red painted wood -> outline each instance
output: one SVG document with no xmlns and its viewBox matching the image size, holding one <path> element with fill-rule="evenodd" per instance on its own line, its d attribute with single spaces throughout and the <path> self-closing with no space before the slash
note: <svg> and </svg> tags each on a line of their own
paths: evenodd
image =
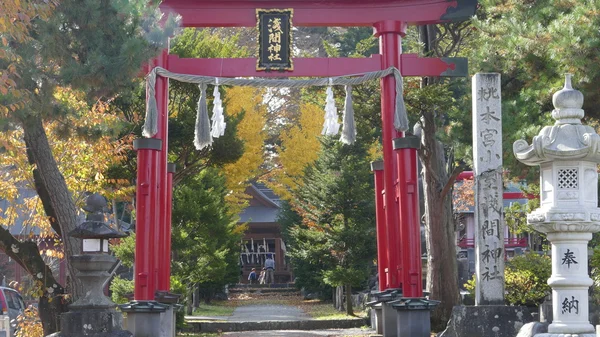
<svg viewBox="0 0 600 337">
<path fill-rule="evenodd" d="M 504 192 L 503 194 L 503 198 L 506 199 L 534 199 L 538 197 L 538 196 L 533 195 L 520 192 Z"/>
<path fill-rule="evenodd" d="M 169 65 L 168 70 L 178 73 L 219 77 L 322 77 L 329 77 L 381 70 L 381 55 L 374 55 L 369 58 L 298 58 L 294 59 L 294 70 L 282 72 L 276 71 L 271 72 L 259 71 L 256 70 L 256 58 L 247 58 L 226 59 L 219 58 L 205 59 L 180 58 L 175 55 L 169 55 Z"/>
<path fill-rule="evenodd" d="M 168 55 L 168 70 L 172 72 L 215 77 L 263 77 L 267 78 L 280 77 L 330 77 L 376 71 L 386 68 L 382 66 L 382 56 L 378 54 L 367 58 L 294 58 L 294 71 L 275 72 L 256 71 L 256 58 L 213 58 L 209 59 L 195 58 L 180 58 L 176 55 Z M 439 76 L 447 70 L 454 70 L 454 65 L 449 65 L 438 58 L 421 58 L 416 54 L 402 54 L 401 59 L 401 72 L 403 76 Z"/>
<path fill-rule="evenodd" d="M 524 248 L 528 247 L 527 238 L 504 238 L 504 246 L 507 248 L 513 248 L 520 247 Z M 458 240 L 457 244 L 460 248 L 464 249 L 469 248 L 475 248 L 475 238 L 463 238 Z"/>
<path fill-rule="evenodd" d="M 154 231 L 154 227 L 153 220 L 155 220 L 154 209 L 157 208 L 157 201 L 154 197 L 157 188 L 156 184 L 157 180 L 156 173 L 157 159 L 158 155 L 157 151 L 146 149 L 139 149 L 137 155 L 137 161 L 138 165 L 137 169 L 136 204 L 136 236 L 135 259 L 134 294 L 134 299 L 140 301 L 149 301 L 154 300 L 154 277 L 152 277 L 153 265 L 152 259 Z"/>
<path fill-rule="evenodd" d="M 402 291 L 404 297 L 423 297 L 422 283 L 420 220 L 419 204 L 418 181 L 417 150 L 413 148 L 395 149 L 398 163 L 398 185 L 399 211 L 398 215 L 400 222 L 402 248 L 403 252 L 402 255 L 403 277 L 404 281 Z"/>
<path fill-rule="evenodd" d="M 166 224 L 165 229 L 163 233 L 163 239 L 165 242 L 165 248 L 163 254 L 161 258 L 163 262 L 162 265 L 164 269 L 161 271 L 162 273 L 163 290 L 170 291 L 171 260 L 171 236 L 172 232 L 171 228 L 172 222 L 172 203 L 173 181 L 174 172 L 167 172 L 167 205 L 165 214 L 166 216 Z"/>
<path fill-rule="evenodd" d="M 385 217 L 387 235 L 388 259 L 389 264 L 388 275 L 388 288 L 396 289 L 402 287 L 403 280 L 402 269 L 402 256 L 403 250 L 400 245 L 401 239 L 400 235 L 399 212 L 395 189 L 395 185 L 397 181 L 397 164 L 393 149 L 393 139 L 401 136 L 394 128 L 395 90 L 395 81 L 392 75 L 381 79 L 381 107 L 382 129 L 383 157 L 384 163 Z M 401 29 L 402 25 L 385 22 L 380 22 L 375 25 L 375 34 L 379 37 L 380 51 L 382 58 L 382 69 L 392 66 L 400 68 L 401 37 L 405 32 Z M 390 31 L 389 27 L 398 27 L 397 31 Z"/>
<path fill-rule="evenodd" d="M 199 0 L 194 1 L 186 0 L 164 0 L 160 6 L 163 13 L 176 13 L 182 15 L 182 24 L 186 27 L 256 27 L 256 8 L 266 9 L 271 8 L 293 8 L 293 26 L 333 26 L 337 27 L 352 26 L 371 26 L 375 23 L 385 20 L 393 20 L 418 25 L 441 22 L 440 17 L 446 13 L 449 8 L 456 7 L 456 1 L 436 0 L 386 0 L 351 1 L 333 0 L 326 1 L 316 0 L 272 1 L 243 1 L 211 0 L 207 1 Z"/>
<path fill-rule="evenodd" d="M 377 260 L 378 274 L 379 290 L 382 291 L 390 287 L 387 284 L 386 270 L 388 270 L 389 265 L 387 255 L 388 248 L 387 246 L 386 233 L 385 212 L 383 199 L 384 177 L 384 170 L 374 170 L 374 174 L 376 217 L 376 228 L 377 250 Z"/>
<path fill-rule="evenodd" d="M 472 180 L 473 178 L 473 171 L 463 171 L 457 176 L 456 181 L 467 180 Z"/>
<path fill-rule="evenodd" d="M 170 240 L 171 234 L 170 221 L 167 220 L 168 198 L 169 189 L 168 188 L 167 168 L 168 146 L 168 78 L 158 77 L 156 83 L 156 97 L 158 113 L 158 132 L 153 138 L 159 139 L 163 140 L 162 144 L 162 148 L 157 159 L 158 194 L 157 192 L 158 201 L 155 214 L 158 227 L 154 234 L 154 244 L 152 253 L 154 262 L 154 274 L 156 278 L 155 290 L 165 291 L 169 291 L 170 283 Z M 168 68 L 168 47 L 155 59 L 154 65 Z"/>
<path fill-rule="evenodd" d="M 455 70 L 455 64 L 448 64 L 439 58 L 421 58 L 416 54 L 403 54 L 401 57 L 401 74 L 404 76 L 440 76 L 444 72 L 448 70 Z"/>
</svg>

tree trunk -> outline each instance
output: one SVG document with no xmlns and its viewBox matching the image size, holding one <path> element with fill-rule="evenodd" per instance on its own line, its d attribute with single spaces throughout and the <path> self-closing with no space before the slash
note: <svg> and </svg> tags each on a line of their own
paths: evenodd
<svg viewBox="0 0 600 337">
<path fill-rule="evenodd" d="M 187 288 L 187 293 L 186 298 L 187 296 L 186 305 L 186 315 L 192 315 L 193 311 L 193 294 L 195 290 L 195 287 L 192 285 Z"/>
<path fill-rule="evenodd" d="M 346 307 L 346 314 L 352 316 L 354 316 L 353 310 L 352 299 L 352 289 L 350 285 L 346 285 L 345 287 Z"/>
<path fill-rule="evenodd" d="M 430 298 L 441 301 L 440 305 L 432 312 L 432 329 L 437 330 L 442 330 L 450 317 L 452 308 L 459 303 L 456 251 L 451 192 L 444 189 L 450 178 L 448 172 L 443 145 L 436 139 L 435 113 L 428 112 L 423 114 L 422 120 L 422 148 L 419 153 L 422 164 L 422 169 L 425 204 L 425 212 L 426 244 L 428 253 L 427 278 L 427 288 L 430 293 Z"/>
<path fill-rule="evenodd" d="M 200 297 L 201 299 L 200 288 L 198 287 L 197 286 L 193 293 L 193 306 L 194 308 L 198 308 L 200 304 Z M 204 300 L 206 301 L 206 297 Z"/>
<path fill-rule="evenodd" d="M 334 308 L 337 310 L 342 312 L 345 311 L 343 296 L 344 292 L 343 291 L 343 286 L 336 286 L 334 292 Z"/>
<path fill-rule="evenodd" d="M 57 233 L 62 237 L 64 256 L 66 260 L 68 291 L 75 300 L 82 294 L 81 282 L 74 277 L 75 271 L 70 262 L 71 257 L 81 253 L 81 240 L 73 238 L 68 235 L 77 225 L 77 211 L 75 203 L 53 156 L 43 125 L 41 118 L 33 115 L 23 121 L 24 136 L 29 157 L 36 166 L 34 174 L 37 191 L 51 191 L 51 193 L 41 193 L 40 197 L 46 211 L 50 211 L 51 225 L 58 228 Z M 62 309 L 67 309 L 58 304 L 64 300 L 49 301 L 43 296 L 40 300 L 40 313 L 47 309 L 47 313 L 41 314 L 42 321 L 46 335 L 57 331 L 60 327 L 57 317 Z M 48 287 L 53 287 L 55 294 L 64 292 L 63 288 L 53 277 L 49 268 L 44 263 L 44 281 L 43 288 L 46 296 Z M 23 267 L 35 278 L 38 272 L 25 262 Z M 40 255 L 36 245 L 37 256 Z"/>
<path fill-rule="evenodd" d="M 39 311 L 39 315 L 43 326 L 44 336 L 49 335 L 60 330 L 60 315 L 63 313 L 68 311 L 67 306 L 67 301 L 65 301 L 62 295 L 64 295 L 64 289 L 61 287 L 60 289 L 61 293 L 56 293 L 58 290 L 54 292 L 55 296 L 51 296 L 52 301 L 46 296 L 40 297 L 38 301 Z"/>
</svg>

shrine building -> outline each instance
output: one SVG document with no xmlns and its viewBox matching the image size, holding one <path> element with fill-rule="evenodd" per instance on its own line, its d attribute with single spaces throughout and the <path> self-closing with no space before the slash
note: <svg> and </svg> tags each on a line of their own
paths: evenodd
<svg viewBox="0 0 600 337">
<path fill-rule="evenodd" d="M 248 225 L 242 241 L 240 256 L 240 263 L 242 267 L 243 275 L 242 279 L 245 284 L 248 280 L 248 276 L 252 268 L 256 268 L 257 272 L 264 266 L 264 262 L 268 255 L 271 255 L 275 261 L 275 274 L 274 272 L 275 283 L 287 283 L 293 281 L 293 273 L 287 257 L 286 259 L 286 245 L 283 238 L 281 227 L 277 220 L 280 207 L 280 199 L 275 193 L 263 184 L 254 182 L 246 190 L 246 194 L 251 196 L 249 204 L 239 215 L 240 217 L 239 222 Z"/>
</svg>

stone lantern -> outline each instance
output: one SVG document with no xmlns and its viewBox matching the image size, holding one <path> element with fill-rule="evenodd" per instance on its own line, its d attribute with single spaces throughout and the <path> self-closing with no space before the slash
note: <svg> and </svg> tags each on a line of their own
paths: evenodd
<svg viewBox="0 0 600 337">
<path fill-rule="evenodd" d="M 569 336 L 590 337 L 595 336 L 594 327 L 589 323 L 588 302 L 588 289 L 593 283 L 588 274 L 588 243 L 594 232 L 600 231 L 600 208 L 598 208 L 598 178 L 597 165 L 600 161 L 600 137 L 593 128 L 581 123 L 584 113 L 582 109 L 584 98 L 582 93 L 571 87 L 571 75 L 567 74 L 564 88 L 554 94 L 552 116 L 556 121 L 554 125 L 544 127 L 538 135 L 534 137 L 531 145 L 522 139 L 512 144 L 515 157 L 524 164 L 532 166 L 539 165 L 541 174 L 540 186 L 541 196 L 541 206 L 527 216 L 527 222 L 538 231 L 545 233 L 552 246 L 552 274 L 548 282 L 552 289 L 553 321 L 548 328 L 548 333 L 535 336 Z"/>
<path fill-rule="evenodd" d="M 107 213 L 107 202 L 100 194 L 92 194 L 86 200 L 84 210 L 88 213 L 86 220 L 69 233 L 70 236 L 83 239 L 83 254 L 72 256 L 71 262 L 78 272 L 75 276 L 81 280 L 83 291 L 83 296 L 69 306 L 69 312 L 61 314 L 61 332 L 50 335 L 54 337 L 77 337 L 81 336 L 100 337 L 128 337 L 132 336 L 131 332 L 122 330 L 122 315 L 115 310 L 116 304 L 103 294 L 103 286 L 107 279 L 111 277 L 109 271 L 115 264 L 117 260 L 114 256 L 108 254 L 108 240 L 112 238 L 121 238 L 128 235 L 118 229 L 117 222 L 112 220 Z"/>
<path fill-rule="evenodd" d="M 108 254 L 109 239 L 114 238 L 120 238 L 128 235 L 120 231 L 120 227 L 116 221 L 112 219 L 112 215 L 108 213 L 107 203 L 104 197 L 96 193 L 88 196 L 86 200 L 86 204 L 83 208 L 88 214 L 85 221 L 70 233 L 70 236 L 82 239 L 82 252 L 85 254 L 99 254 L 103 253 Z"/>
</svg>

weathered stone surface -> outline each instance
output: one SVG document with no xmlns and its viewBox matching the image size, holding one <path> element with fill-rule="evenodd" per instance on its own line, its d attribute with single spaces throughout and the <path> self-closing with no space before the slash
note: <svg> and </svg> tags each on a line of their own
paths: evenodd
<svg viewBox="0 0 600 337">
<path fill-rule="evenodd" d="M 473 147 L 475 186 L 475 239 L 476 259 L 475 264 L 476 282 L 475 301 L 476 305 L 504 305 L 504 220 L 503 216 L 502 139 L 501 99 L 500 74 L 494 73 L 477 73 L 472 79 L 473 115 Z"/>
<path fill-rule="evenodd" d="M 315 320 L 293 321 L 274 321 L 252 322 L 206 322 L 188 323 L 189 326 L 193 326 L 195 331 L 208 332 L 216 332 L 220 331 L 224 332 L 235 331 L 248 331 L 271 330 L 307 330 L 330 329 L 337 329 L 361 327 L 369 324 L 368 319 L 355 319 L 353 320 Z"/>
<path fill-rule="evenodd" d="M 506 337 L 515 337 L 523 325 L 532 321 L 532 317 L 529 311 L 526 307 L 512 306 L 454 306 L 452 316 L 445 331 L 438 335 L 438 337 Z"/>
<path fill-rule="evenodd" d="M 93 337 L 130 337 L 133 333 L 121 329 L 121 324 L 122 318 L 121 313 L 111 310 L 101 309 L 95 310 L 90 309 L 83 311 L 62 313 L 61 318 L 61 323 L 62 331 L 51 335 L 53 337 L 81 337 L 83 332 L 86 336 Z"/>
<path fill-rule="evenodd" d="M 431 333 L 430 318 L 431 311 L 428 309 L 423 310 L 397 310 L 397 337 L 430 337 Z"/>
<path fill-rule="evenodd" d="M 532 337 L 538 335 L 536 334 L 546 333 L 548 328 L 549 323 L 531 322 L 526 324 L 520 329 L 520 330 L 516 337 Z"/>
</svg>

